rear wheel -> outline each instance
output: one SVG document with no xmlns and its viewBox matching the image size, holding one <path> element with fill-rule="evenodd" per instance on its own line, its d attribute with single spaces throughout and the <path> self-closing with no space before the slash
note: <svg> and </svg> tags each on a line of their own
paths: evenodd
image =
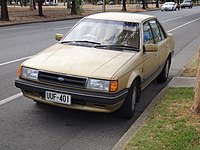
<svg viewBox="0 0 200 150">
<path fill-rule="evenodd" d="M 131 86 L 128 92 L 128 94 L 122 106 L 119 110 L 118 113 L 120 114 L 118 115 L 124 118 L 129 119 L 133 116 L 135 109 L 136 102 L 138 102 L 140 98 L 141 87 L 140 86 L 140 81 L 138 80 L 134 80 L 134 81 Z"/>
<path fill-rule="evenodd" d="M 167 59 L 164 67 L 162 71 L 157 77 L 156 79 L 158 83 L 162 83 L 166 82 L 167 79 L 169 74 L 169 70 L 171 62 L 170 58 L 168 56 L 168 59 Z"/>
</svg>

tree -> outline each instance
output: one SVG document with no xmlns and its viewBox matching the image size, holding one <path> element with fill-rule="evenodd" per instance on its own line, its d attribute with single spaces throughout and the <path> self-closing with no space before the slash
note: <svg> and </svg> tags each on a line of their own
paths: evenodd
<svg viewBox="0 0 200 150">
<path fill-rule="evenodd" d="M 200 113 L 200 63 L 199 63 L 197 71 L 197 77 L 196 84 L 195 93 L 194 100 L 192 108 L 191 108 L 193 113 Z M 200 46 L 199 48 L 199 60 L 200 58 Z"/>
<path fill-rule="evenodd" d="M 145 0 L 142 0 L 142 9 L 146 9 L 145 4 Z"/>
<path fill-rule="evenodd" d="M 126 6 L 126 0 L 123 0 L 122 3 L 122 11 L 127 11 Z"/>
<path fill-rule="evenodd" d="M 7 8 L 7 0 L 0 0 L 1 10 L 1 16 L 0 20 L 3 21 L 9 21 L 8 9 Z"/>
<path fill-rule="evenodd" d="M 36 9 L 36 0 L 33 0 L 33 8 Z"/>
<path fill-rule="evenodd" d="M 146 0 L 145 3 L 146 8 L 150 8 L 148 6 L 148 1 Z"/>
<path fill-rule="evenodd" d="M 30 0 L 30 10 L 36 9 L 35 0 Z"/>
<path fill-rule="evenodd" d="M 36 0 L 36 1 L 38 4 L 38 11 L 39 15 L 38 13 L 39 16 L 44 16 L 42 9 L 42 4 L 43 4 L 45 0 Z"/>
<path fill-rule="evenodd" d="M 156 8 L 159 8 L 159 0 L 156 0 Z"/>
<path fill-rule="evenodd" d="M 180 0 L 177 0 L 178 10 L 180 10 Z"/>
<path fill-rule="evenodd" d="M 76 4 L 75 0 L 72 0 L 71 15 L 72 14 L 77 14 L 76 8 Z"/>
</svg>

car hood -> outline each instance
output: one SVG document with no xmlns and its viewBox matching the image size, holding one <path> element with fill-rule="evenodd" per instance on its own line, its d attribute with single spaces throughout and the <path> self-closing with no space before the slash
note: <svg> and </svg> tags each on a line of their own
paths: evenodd
<svg viewBox="0 0 200 150">
<path fill-rule="evenodd" d="M 74 75 L 90 77 L 98 78 L 111 79 L 115 72 L 119 70 L 127 61 L 135 55 L 135 52 L 119 51 L 108 50 L 104 49 L 100 49 L 87 47 L 75 46 L 60 44 L 59 43 L 50 47 L 34 56 L 23 63 L 24 66 L 41 70 L 47 70 L 45 71 L 55 72 Z"/>
</svg>

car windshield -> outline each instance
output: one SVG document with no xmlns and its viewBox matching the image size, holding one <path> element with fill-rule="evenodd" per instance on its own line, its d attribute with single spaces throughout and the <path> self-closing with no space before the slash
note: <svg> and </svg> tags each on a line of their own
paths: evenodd
<svg viewBox="0 0 200 150">
<path fill-rule="evenodd" d="M 164 4 L 166 5 L 173 5 L 175 4 L 171 2 L 167 2 L 167 3 Z"/>
<path fill-rule="evenodd" d="M 115 21 L 106 20 L 98 19 L 93 19 L 85 18 L 74 28 L 68 33 L 61 43 L 78 44 L 76 45 L 87 46 L 92 46 L 98 48 L 103 48 L 107 47 L 107 49 L 111 48 L 111 45 L 115 45 L 113 46 L 115 47 L 119 46 L 118 51 L 120 46 L 120 48 L 128 47 L 130 51 L 132 47 L 134 51 L 139 49 L 140 40 L 139 37 L 139 25 L 140 24 L 131 22 Z"/>
</svg>

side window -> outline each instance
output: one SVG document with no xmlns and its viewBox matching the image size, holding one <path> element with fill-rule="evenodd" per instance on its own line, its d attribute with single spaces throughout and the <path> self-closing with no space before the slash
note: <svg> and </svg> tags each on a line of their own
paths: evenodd
<svg viewBox="0 0 200 150">
<path fill-rule="evenodd" d="M 166 39 L 167 36 L 163 28 L 159 22 L 157 22 L 159 30 L 160 30 L 160 32 L 162 40 Z"/>
<path fill-rule="evenodd" d="M 155 39 L 155 43 L 157 43 L 161 41 L 162 40 L 160 30 L 157 24 L 157 21 L 156 20 L 153 20 L 149 21 L 149 23 L 152 29 L 154 38 Z"/>
<path fill-rule="evenodd" d="M 148 22 L 146 22 L 145 24 L 144 22 L 143 29 L 143 40 L 144 44 L 154 43 L 154 40 L 151 28 Z"/>
</svg>

